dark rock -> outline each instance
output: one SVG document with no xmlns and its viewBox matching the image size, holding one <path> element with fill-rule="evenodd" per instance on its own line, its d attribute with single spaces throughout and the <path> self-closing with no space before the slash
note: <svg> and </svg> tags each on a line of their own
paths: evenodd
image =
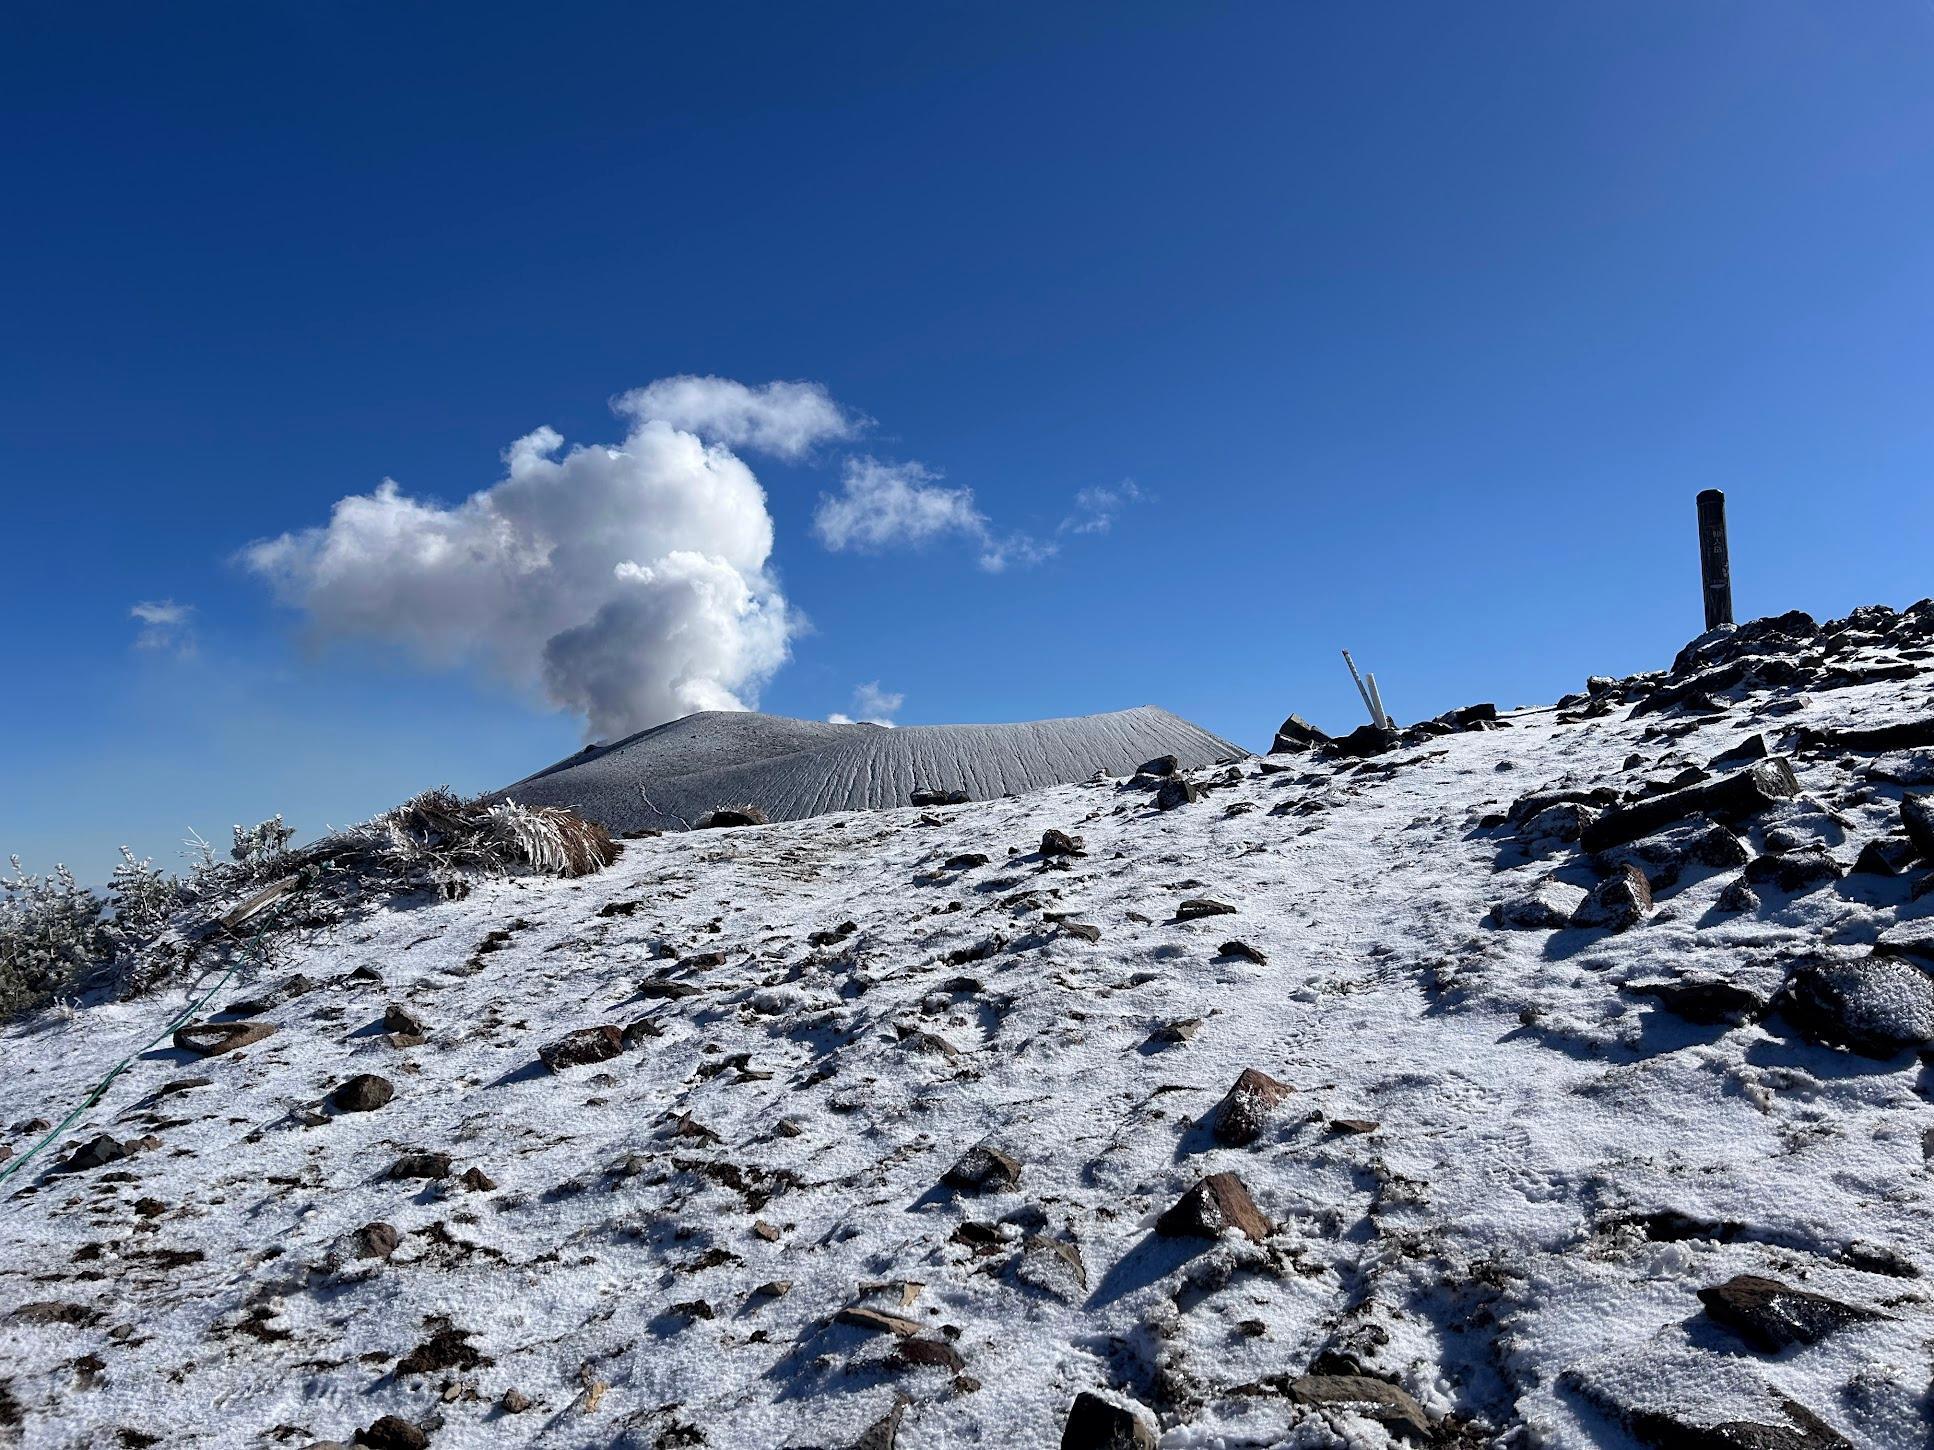
<svg viewBox="0 0 1934 1450">
<path fill-rule="evenodd" d="M 1499 718 L 1496 703 L 1484 702 L 1454 709 L 1439 717 L 1440 720 L 1461 730 L 1471 730 L 1493 723 Z"/>
<path fill-rule="evenodd" d="M 1137 770 L 1136 775 L 1156 777 L 1165 777 L 1175 775 L 1179 769 L 1179 758 L 1172 754 L 1160 756 L 1143 763 Z"/>
<path fill-rule="evenodd" d="M 476 1332 L 448 1325 L 435 1331 L 430 1338 L 399 1359 L 392 1372 L 398 1376 L 435 1373 L 453 1369 L 468 1370 L 489 1365 L 492 1361 L 468 1342 Z"/>
<path fill-rule="evenodd" d="M 1719 1285 L 1698 1291 L 1708 1315 L 1763 1352 L 1776 1353 L 1794 1345 L 1813 1344 L 1840 1327 L 1880 1317 L 1869 1311 L 1759 1275 L 1739 1275 Z"/>
<path fill-rule="evenodd" d="M 1292 712 L 1278 730 L 1268 753 L 1279 754 L 1304 751 L 1330 743 L 1330 736 Z"/>
<path fill-rule="evenodd" d="M 1085 1263 L 1077 1245 L 1037 1233 L 1027 1236 L 1014 1266 L 1015 1275 L 1025 1283 L 1073 1303 L 1086 1293 L 1088 1285 Z"/>
<path fill-rule="evenodd" d="M 391 1003 L 386 1007 L 383 1021 L 386 1032 L 424 1038 L 428 1036 L 429 1029 L 422 1020 L 407 1008 L 399 1004 Z"/>
<path fill-rule="evenodd" d="M 172 1042 L 177 1049 L 199 1056 L 221 1055 L 240 1050 L 263 1041 L 277 1030 L 275 1024 L 264 1022 L 195 1023 L 173 1033 Z"/>
<path fill-rule="evenodd" d="M 550 1071 L 559 1072 L 568 1068 L 608 1060 L 624 1051 L 623 1030 L 610 1024 L 576 1030 L 539 1049 L 539 1058 Z"/>
<path fill-rule="evenodd" d="M 1328 742 L 1330 751 L 1343 758 L 1365 758 L 1386 753 L 1401 743 L 1400 732 L 1365 723 L 1347 735 Z"/>
<path fill-rule="evenodd" d="M 1575 927 L 1601 927 L 1621 931 L 1639 923 L 1653 907 L 1650 884 L 1642 871 L 1628 863 L 1598 885 L 1575 911 L 1569 924 Z"/>
<path fill-rule="evenodd" d="M 1179 922 L 1190 921 L 1225 914 L 1235 914 L 1236 910 L 1234 906 L 1209 898 L 1193 898 L 1183 900 L 1176 909 L 1174 919 Z"/>
<path fill-rule="evenodd" d="M 1632 841 L 1692 815 L 1703 814 L 1722 821 L 1739 821 L 1755 816 L 1776 802 L 1799 795 L 1799 786 L 1789 766 L 1778 757 L 1757 762 L 1741 771 L 1683 789 L 1639 799 L 1606 811 L 1587 827 L 1581 839 L 1586 850 L 1597 851 Z"/>
<path fill-rule="evenodd" d="M 1062 856 L 1078 856 L 1085 853 L 1085 842 L 1083 838 L 1072 836 L 1058 829 L 1050 828 L 1043 833 L 1038 853 L 1044 858 Z"/>
<path fill-rule="evenodd" d="M 1900 837 L 1887 837 L 1870 840 L 1864 844 L 1851 867 L 1850 874 L 1895 877 L 1905 874 L 1911 867 L 1917 853 L 1911 841 Z"/>
<path fill-rule="evenodd" d="M 990 857 L 983 853 L 974 852 L 956 855 L 947 859 L 943 864 L 944 869 L 957 871 L 977 868 L 989 864 Z"/>
<path fill-rule="evenodd" d="M 1850 959 L 1818 958 L 1799 964 L 1789 975 L 1777 1002 L 1807 1038 L 1877 1058 L 1887 1058 L 1905 1049 L 1924 1047 L 1934 1042 L 1934 980 L 1914 965 L 1888 957 Z"/>
<path fill-rule="evenodd" d="M 1291 1381 L 1287 1390 L 1292 1401 L 1312 1407 L 1346 1409 L 1378 1422 L 1395 1437 L 1428 1443 L 1434 1436 L 1428 1417 L 1413 1396 L 1400 1387 L 1366 1375 L 1334 1374 L 1308 1374 Z"/>
<path fill-rule="evenodd" d="M 1818 845 L 1801 850 L 1765 853 L 1748 863 L 1742 879 L 1753 885 L 1772 885 L 1783 892 L 1798 893 L 1812 890 L 1840 879 L 1844 869 L 1823 847 Z"/>
<path fill-rule="evenodd" d="M 955 1374 L 965 1368 L 965 1360 L 955 1348 L 943 1339 L 922 1336 L 903 1339 L 896 1344 L 891 1359 L 895 1366 L 914 1369 L 925 1368 L 939 1368 Z"/>
<path fill-rule="evenodd" d="M 699 829 L 737 828 L 766 825 L 769 820 L 764 810 L 755 805 L 720 807 L 701 817 L 697 823 Z"/>
<path fill-rule="evenodd" d="M 1492 909 L 1493 919 L 1502 927 L 1514 929 L 1558 929 L 1568 925 L 1573 915 L 1584 905 L 1587 895 L 1582 889 L 1560 881 L 1546 880 L 1522 895 L 1497 903 Z"/>
<path fill-rule="evenodd" d="M 1922 859 L 1934 862 L 1934 797 L 1910 795 L 1903 797 L 1900 808 L 1901 820 L 1907 836 Z"/>
<path fill-rule="evenodd" d="M 358 1259 L 378 1258 L 387 1260 L 395 1251 L 400 1243 L 400 1236 L 394 1225 L 381 1221 L 372 1221 L 355 1230 L 351 1237 L 353 1256 Z"/>
<path fill-rule="evenodd" d="M 1559 802 L 1547 807 L 1525 822 L 1519 832 L 1527 841 L 1538 841 L 1548 840 L 1566 843 L 1578 841 L 1599 812 L 1593 808 L 1576 802 Z"/>
<path fill-rule="evenodd" d="M 1085 1391 L 1078 1394 L 1068 1413 L 1060 1442 L 1061 1450 L 1155 1450 L 1158 1443 L 1156 1432 L 1146 1419 L 1131 1409 Z"/>
<path fill-rule="evenodd" d="M 1506 813 L 1506 818 L 1513 826 L 1521 826 L 1552 806 L 1569 803 L 1593 807 L 1600 807 L 1616 804 L 1619 794 L 1607 786 L 1588 789 L 1571 789 L 1537 792 L 1516 799 Z"/>
<path fill-rule="evenodd" d="M 1157 1220 L 1157 1233 L 1167 1236 L 1219 1238 L 1225 1229 L 1234 1227 L 1255 1243 L 1268 1237 L 1269 1225 L 1258 1209 L 1242 1180 L 1232 1172 L 1208 1174 Z"/>
<path fill-rule="evenodd" d="M 520 1414 L 531 1408 L 534 1403 L 530 1397 L 513 1386 L 505 1390 L 498 1402 L 501 1409 L 507 1415 Z"/>
<path fill-rule="evenodd" d="M 945 790 L 929 788 L 918 788 L 910 793 L 909 804 L 918 807 L 949 806 L 967 804 L 970 796 L 964 790 Z"/>
<path fill-rule="evenodd" d="M 1153 1029 L 1147 1040 L 1149 1045 L 1157 1047 L 1181 1045 L 1191 1040 L 1199 1030 L 1204 1019 L 1197 1017 L 1172 1020 Z"/>
<path fill-rule="evenodd" d="M 357 1431 L 354 1444 L 367 1447 L 371 1450 L 425 1450 L 430 1443 L 428 1435 L 416 1425 L 396 1415 L 384 1415 L 368 1427 Z"/>
<path fill-rule="evenodd" d="M 480 1167 L 472 1166 L 463 1173 L 458 1180 L 461 1187 L 468 1191 L 490 1192 L 496 1189 L 498 1185 Z"/>
<path fill-rule="evenodd" d="M 1099 927 L 1094 924 L 1063 920 L 1056 923 L 1060 930 L 1064 933 L 1091 943 L 1099 942 L 1102 934 Z"/>
<path fill-rule="evenodd" d="M 1715 904 L 1719 911 L 1731 913 L 1742 913 L 1756 911 L 1761 904 L 1759 896 L 1743 879 L 1735 879 L 1722 891 Z"/>
<path fill-rule="evenodd" d="M 57 1171 L 66 1173 L 92 1170 L 131 1156 L 134 1147 L 107 1134 L 99 1134 L 74 1150 L 59 1166 Z"/>
<path fill-rule="evenodd" d="M 672 1303 L 665 1312 L 669 1317 L 684 1319 L 688 1321 L 716 1319 L 716 1312 L 710 1304 L 702 1299 Z"/>
<path fill-rule="evenodd" d="M 1716 771 L 1729 766 L 1745 763 L 1749 761 L 1769 758 L 1772 752 L 1764 733 L 1755 733 L 1717 755 L 1708 762 L 1707 769 Z"/>
<path fill-rule="evenodd" d="M 330 1095 L 330 1103 L 340 1112 L 364 1112 L 379 1109 L 391 1101 L 395 1093 L 394 1085 L 384 1078 L 374 1074 L 363 1073 L 353 1076 L 337 1086 Z"/>
<path fill-rule="evenodd" d="M 1354 1136 L 1368 1135 L 1379 1131 L 1381 1124 L 1373 1120 L 1348 1118 L 1332 1118 L 1328 1125 L 1333 1133 Z"/>
<path fill-rule="evenodd" d="M 1623 990 L 1632 994 L 1657 999 L 1668 1010 L 1687 1021 L 1705 1025 L 1742 1023 L 1756 1020 L 1767 1011 L 1768 1003 L 1755 993 L 1715 978 L 1703 977 L 1685 977 L 1666 981 L 1626 983 Z"/>
<path fill-rule="evenodd" d="M 1250 1068 L 1243 1071 L 1213 1112 L 1213 1136 L 1217 1141 L 1230 1146 L 1245 1146 L 1254 1142 L 1260 1137 L 1275 1109 L 1294 1089 L 1257 1069 Z"/>
<path fill-rule="evenodd" d="M 1267 965 L 1268 958 L 1261 950 L 1239 939 L 1232 939 L 1221 944 L 1218 950 L 1219 956 L 1240 958 L 1259 966 Z"/>
<path fill-rule="evenodd" d="M 852 1450 L 895 1450 L 898 1429 L 910 1402 L 905 1396 L 896 1396 L 894 1404 L 886 1414 L 868 1426 L 854 1443 Z"/>
<path fill-rule="evenodd" d="M 1195 782 L 1184 777 L 1172 776 L 1165 779 L 1156 795 L 1155 803 L 1158 810 L 1167 811 L 1201 800 L 1203 792 Z"/>
<path fill-rule="evenodd" d="M 943 1183 L 959 1192 L 974 1193 L 1010 1190 L 1017 1185 L 1022 1168 L 1019 1160 L 985 1143 L 980 1143 L 969 1149 L 943 1176 Z"/>
<path fill-rule="evenodd" d="M 1874 754 L 1934 746 L 1934 716 L 1880 727 L 1848 729 L 1806 729 L 1800 736 L 1807 744 L 1837 750 Z"/>
<path fill-rule="evenodd" d="M 393 1164 L 389 1171 L 389 1178 L 396 1180 L 422 1179 L 439 1180 L 449 1177 L 451 1165 L 451 1154 L 435 1152 L 414 1152 L 402 1155 Z"/>
</svg>

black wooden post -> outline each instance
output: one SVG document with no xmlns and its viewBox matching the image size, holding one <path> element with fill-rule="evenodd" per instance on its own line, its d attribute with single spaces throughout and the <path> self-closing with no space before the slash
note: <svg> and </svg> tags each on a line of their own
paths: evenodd
<svg viewBox="0 0 1934 1450">
<path fill-rule="evenodd" d="M 1706 630 L 1733 623 L 1724 493 L 1716 488 L 1698 493 L 1697 502 L 1700 551 Z"/>
</svg>

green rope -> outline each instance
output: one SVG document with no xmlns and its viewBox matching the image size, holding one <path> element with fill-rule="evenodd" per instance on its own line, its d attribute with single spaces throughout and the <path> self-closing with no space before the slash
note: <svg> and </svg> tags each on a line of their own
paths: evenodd
<svg viewBox="0 0 1934 1450">
<path fill-rule="evenodd" d="M 50 1144 L 59 1138 L 101 1100 L 115 1080 L 142 1054 L 178 1030 L 203 1009 L 249 959 L 261 965 L 260 941 L 269 924 L 288 906 L 294 891 L 280 901 L 273 903 L 262 913 L 261 921 L 244 945 L 245 957 L 238 957 L 216 983 L 198 1000 L 193 1001 L 146 1042 L 132 1051 L 111 1069 L 70 1113 L 25 1153 L 0 1166 L 0 1185 L 4 1183 Z M 299 879 L 296 890 L 309 883 Z"/>
</svg>

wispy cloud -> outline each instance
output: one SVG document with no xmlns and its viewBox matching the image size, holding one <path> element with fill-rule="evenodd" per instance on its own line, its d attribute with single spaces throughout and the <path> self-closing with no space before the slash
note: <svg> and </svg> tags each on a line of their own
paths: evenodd
<svg viewBox="0 0 1934 1450">
<path fill-rule="evenodd" d="M 619 414 L 644 419 L 655 419 L 729 447 L 761 451 L 789 460 L 801 458 L 822 442 L 852 440 L 866 427 L 868 420 L 840 406 L 819 383 L 776 381 L 757 386 L 715 376 L 679 375 L 658 380 L 618 396 L 612 405 Z"/>
<path fill-rule="evenodd" d="M 166 599 L 155 601 L 142 601 L 132 605 L 128 614 L 142 625 L 136 635 L 135 646 L 145 650 L 171 651 L 184 656 L 194 654 L 196 643 L 192 624 L 195 606 Z"/>
<path fill-rule="evenodd" d="M 1073 509 L 1058 527 L 1057 532 L 1065 534 L 1088 534 L 1109 532 L 1122 508 L 1148 497 L 1133 480 L 1124 480 L 1113 486 L 1090 486 L 1079 491 L 1075 496 Z"/>
<path fill-rule="evenodd" d="M 814 516 L 813 531 L 830 550 L 876 553 L 899 547 L 920 547 L 947 535 L 962 537 L 977 547 L 980 567 L 998 573 L 1013 564 L 1035 564 L 1055 553 L 1056 546 L 1019 533 L 999 534 L 977 504 L 972 488 L 942 485 L 939 473 L 917 462 L 887 462 L 866 455 L 846 459 L 839 494 L 821 496 Z"/>
<path fill-rule="evenodd" d="M 877 680 L 856 686 L 853 696 L 853 714 L 834 712 L 828 716 L 829 723 L 842 724 L 866 723 L 892 728 L 896 725 L 892 717 L 903 707 L 905 697 L 903 693 L 883 690 Z"/>
</svg>

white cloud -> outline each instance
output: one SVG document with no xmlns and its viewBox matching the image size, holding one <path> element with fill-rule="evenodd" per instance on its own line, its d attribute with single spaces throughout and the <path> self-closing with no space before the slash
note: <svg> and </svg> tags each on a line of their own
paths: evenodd
<svg viewBox="0 0 1934 1450">
<path fill-rule="evenodd" d="M 814 533 L 833 551 L 879 552 L 896 547 L 917 547 L 949 534 L 963 537 L 978 546 L 980 567 L 998 573 L 1013 563 L 1034 564 L 1056 553 L 1056 545 L 1039 543 L 1025 534 L 998 535 L 977 505 L 971 488 L 941 486 L 939 474 L 916 462 L 890 463 L 863 455 L 845 460 L 840 493 L 821 496 L 813 520 Z"/>
<path fill-rule="evenodd" d="M 712 376 L 681 375 L 662 379 L 619 396 L 612 403 L 617 412 L 644 421 L 657 420 L 731 447 L 755 449 L 789 459 L 801 458 L 820 442 L 852 439 L 862 430 L 866 421 L 844 409 L 818 383 L 777 381 L 754 387 L 729 379 Z"/>
<path fill-rule="evenodd" d="M 1124 480 L 1115 486 L 1090 486 L 1079 491 L 1075 496 L 1073 512 L 1061 522 L 1057 532 L 1081 534 L 1106 532 L 1111 529 L 1116 516 L 1124 506 L 1142 500 L 1147 495 L 1131 480 Z"/>
<path fill-rule="evenodd" d="M 767 570 L 774 535 L 763 489 L 741 458 L 629 406 L 634 422 L 617 444 L 571 447 L 551 428 L 539 428 L 506 449 L 504 477 L 454 507 L 410 497 L 394 482 L 337 501 L 326 524 L 252 544 L 241 556 L 248 567 L 269 581 L 281 601 L 304 611 L 320 639 L 359 638 L 393 644 L 438 667 L 478 663 L 585 716 L 591 737 L 613 738 L 701 709 L 749 709 L 762 685 L 784 662 L 798 622 Z"/>
<path fill-rule="evenodd" d="M 194 653 L 195 643 L 192 625 L 194 606 L 182 604 L 170 599 L 155 601 L 141 601 L 130 607 L 129 615 L 143 626 L 137 633 L 135 643 L 138 648 L 156 650 L 172 649 L 184 655 Z"/>
<path fill-rule="evenodd" d="M 883 690 L 876 680 L 856 686 L 853 696 L 853 715 L 835 711 L 828 716 L 828 723 L 843 724 L 865 723 L 892 728 L 896 724 L 892 718 L 902 707 L 905 697 L 903 693 Z"/>
</svg>

